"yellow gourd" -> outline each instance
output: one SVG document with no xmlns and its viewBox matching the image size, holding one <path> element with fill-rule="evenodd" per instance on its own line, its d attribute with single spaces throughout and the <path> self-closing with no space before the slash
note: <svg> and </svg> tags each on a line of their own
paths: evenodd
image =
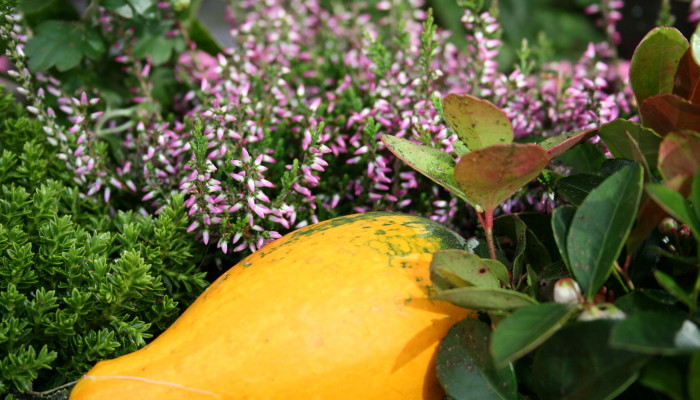
<svg viewBox="0 0 700 400">
<path fill-rule="evenodd" d="M 441 399 L 444 394 L 435 376 L 434 359 L 438 344 L 453 324 L 470 315 L 469 311 L 444 302 L 429 299 L 429 266 L 433 252 L 440 249 L 464 247 L 463 239 L 451 231 L 425 218 L 393 213 L 367 213 L 338 218 L 300 229 L 268 245 L 243 260 L 214 282 L 183 314 L 172 326 L 143 349 L 116 359 L 100 362 L 77 383 L 70 396 L 70 400 L 105 399 L 181 399 L 384 400 Z"/>
</svg>

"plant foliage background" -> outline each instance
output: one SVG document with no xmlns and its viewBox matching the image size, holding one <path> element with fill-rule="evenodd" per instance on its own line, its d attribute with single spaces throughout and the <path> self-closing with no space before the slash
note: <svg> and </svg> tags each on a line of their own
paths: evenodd
<svg viewBox="0 0 700 400">
<path fill-rule="evenodd" d="M 585 399 L 654 390 L 674 398 L 697 397 L 697 271 L 697 157 L 682 150 L 697 147 L 697 45 L 692 26 L 698 19 L 700 4 L 662 1 L 641 9 L 649 25 L 631 35 L 620 21 L 640 8 L 618 0 L 562 2 L 381 0 L 377 1 L 231 1 L 226 16 L 231 35 L 224 42 L 215 38 L 198 18 L 199 1 L 95 0 L 78 9 L 66 0 L 1 2 L 2 74 L 12 93 L 0 99 L 0 261 L 0 348 L 0 394 L 32 397 L 75 380 L 97 361 L 136 350 L 168 326 L 211 280 L 246 254 L 292 230 L 331 217 L 378 209 L 423 214 L 475 239 L 470 253 L 436 254 L 432 274 L 439 298 L 484 311 L 483 321 L 458 324 L 444 342 L 481 338 L 438 357 L 438 374 L 452 399 L 470 398 L 473 388 L 462 385 L 475 376 L 489 385 L 503 383 L 507 391 L 480 391 L 480 396 L 550 398 L 563 391 Z M 643 338 L 644 326 L 662 326 L 689 335 L 683 348 Z M 561 348 L 574 341 L 571 370 L 557 367 Z M 668 28 L 652 31 L 637 48 L 643 34 L 656 25 L 684 24 L 684 34 Z M 483 281 L 468 273 L 483 266 L 493 276 Z M 576 219 L 598 221 L 596 234 Z M 669 49 L 658 63 L 647 59 L 660 49 Z M 620 367 L 618 372 L 599 371 L 599 364 Z M 469 370 L 470 360 L 489 360 Z"/>
</svg>

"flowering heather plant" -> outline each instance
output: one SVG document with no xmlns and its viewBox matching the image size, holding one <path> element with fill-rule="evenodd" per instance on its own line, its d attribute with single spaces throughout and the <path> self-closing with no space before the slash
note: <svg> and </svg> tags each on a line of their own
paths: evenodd
<svg viewBox="0 0 700 400">
<path fill-rule="evenodd" d="M 488 100 L 507 113 L 517 139 L 541 137 L 594 126 L 619 116 L 629 116 L 630 93 L 621 88 L 622 76 L 606 44 L 591 45 L 579 62 L 536 65 L 523 48 L 521 64 L 510 74 L 499 73 L 495 59 L 500 48 L 500 28 L 493 12 L 466 7 L 462 20 L 467 31 L 467 48 L 460 49 L 448 42 L 449 32 L 438 29 L 420 0 L 400 0 L 334 6 L 332 12 L 317 1 L 232 2 L 229 17 L 234 45 L 213 56 L 206 55 L 179 25 L 174 6 L 162 1 L 142 11 L 143 17 L 159 14 L 170 51 L 181 51 L 176 75 L 189 89 L 176 96 L 168 114 L 154 93 L 158 80 L 154 70 L 167 57 L 144 57 L 144 31 L 114 8 L 97 8 L 92 15 L 99 22 L 105 42 L 111 43 L 110 55 L 131 78 L 131 95 L 122 97 L 118 106 L 98 98 L 110 96 L 95 87 L 73 96 L 53 77 L 29 71 L 24 50 L 26 39 L 20 14 L 9 14 L 3 29 L 14 71 L 35 112 L 45 123 L 68 166 L 73 167 L 84 194 L 111 202 L 140 201 L 143 212 L 157 211 L 175 191 L 184 194 L 190 220 L 189 228 L 204 243 L 213 243 L 224 252 L 252 251 L 289 230 L 340 214 L 388 209 L 419 213 L 453 226 L 471 227 L 454 197 L 398 162 L 377 138 L 383 133 L 413 140 L 450 153 L 456 136 L 441 119 L 441 98 L 448 92 L 469 93 Z M 540 186 L 535 187 L 503 205 L 504 211 L 551 208 L 551 200 Z"/>
</svg>

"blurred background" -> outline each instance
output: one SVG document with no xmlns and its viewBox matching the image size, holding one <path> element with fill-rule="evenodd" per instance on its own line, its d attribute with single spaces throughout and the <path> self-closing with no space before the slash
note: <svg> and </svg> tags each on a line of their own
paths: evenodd
<svg viewBox="0 0 700 400">
<path fill-rule="evenodd" d="M 484 7 L 492 7 L 492 1 L 497 1 L 505 48 L 501 52 L 500 66 L 504 69 L 509 69 L 516 60 L 515 52 L 521 45 L 522 40 L 527 39 L 531 44 L 546 39 L 551 46 L 551 55 L 553 59 L 575 59 L 579 57 L 589 42 L 597 42 L 606 40 L 604 28 L 598 21 L 601 14 L 586 14 L 587 7 L 602 3 L 598 0 L 483 0 Z M 649 30 L 661 23 L 671 22 L 689 38 L 694 28 L 688 21 L 690 0 L 626 0 L 621 10 L 622 18 L 617 24 L 617 29 L 620 33 L 620 42 L 617 46 L 620 57 L 629 59 L 640 40 Z M 436 20 L 440 26 L 453 32 L 453 41 L 457 44 L 463 41 L 463 28 L 460 19 L 463 14 L 457 0 L 426 0 L 425 8 L 433 8 Z M 202 0 L 199 14 L 201 19 L 223 45 L 229 44 L 228 25 L 225 19 L 225 6 L 230 3 L 225 0 Z M 670 14 L 665 16 L 662 11 L 662 5 L 670 9 Z M 337 1 L 352 2 L 352 0 L 326 0 L 330 3 Z M 381 0 L 369 0 L 371 4 Z"/>
</svg>

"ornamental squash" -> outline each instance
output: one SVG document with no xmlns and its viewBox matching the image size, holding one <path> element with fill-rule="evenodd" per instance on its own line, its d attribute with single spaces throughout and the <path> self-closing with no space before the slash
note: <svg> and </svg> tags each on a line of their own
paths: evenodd
<svg viewBox="0 0 700 400">
<path fill-rule="evenodd" d="M 191 399 L 382 400 L 441 399 L 444 394 L 435 376 L 434 359 L 439 342 L 453 324 L 469 315 L 470 311 L 427 297 L 430 293 L 429 266 L 433 252 L 440 249 L 464 247 L 464 240 L 455 233 L 428 219 L 395 213 L 368 213 L 337 218 L 300 229 L 266 246 L 243 260 L 213 283 L 183 314 L 171 327 L 141 350 L 112 360 L 100 362 L 78 381 L 71 394 L 70 400 L 99 399 Z"/>
</svg>

